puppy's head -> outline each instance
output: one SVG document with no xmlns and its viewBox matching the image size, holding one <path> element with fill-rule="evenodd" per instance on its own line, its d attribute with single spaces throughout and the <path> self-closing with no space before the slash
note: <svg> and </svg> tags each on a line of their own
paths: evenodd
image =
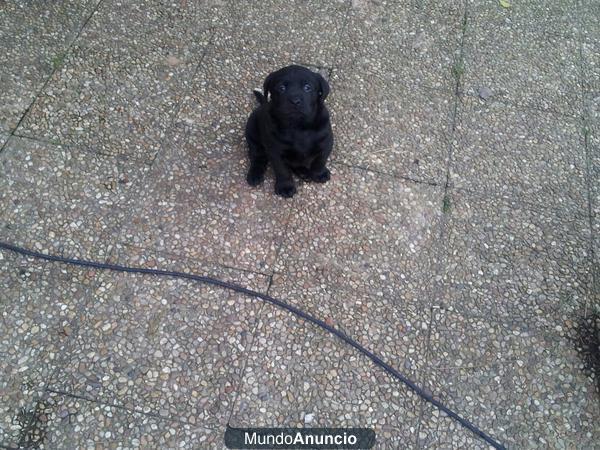
<svg viewBox="0 0 600 450">
<path fill-rule="evenodd" d="M 329 86 L 327 82 L 321 75 L 301 66 L 291 65 L 270 74 L 265 80 L 263 90 L 265 96 L 270 96 L 273 107 L 277 114 L 285 117 L 294 118 L 310 119 L 315 113 L 329 94 Z"/>
</svg>

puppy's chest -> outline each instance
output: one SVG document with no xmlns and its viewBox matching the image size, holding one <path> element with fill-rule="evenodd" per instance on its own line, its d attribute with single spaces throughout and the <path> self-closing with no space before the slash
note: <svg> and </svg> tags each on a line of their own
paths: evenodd
<svg viewBox="0 0 600 450">
<path fill-rule="evenodd" d="M 309 132 L 294 132 L 296 133 L 291 133 L 286 142 L 284 153 L 284 158 L 289 161 L 294 162 L 299 162 L 314 157 L 319 151 L 317 143 L 314 134 Z"/>
</svg>

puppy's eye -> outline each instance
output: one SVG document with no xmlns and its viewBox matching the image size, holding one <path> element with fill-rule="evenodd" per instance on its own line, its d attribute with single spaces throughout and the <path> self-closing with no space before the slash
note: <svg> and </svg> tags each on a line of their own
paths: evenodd
<svg viewBox="0 0 600 450">
<path fill-rule="evenodd" d="M 309 92 L 312 91 L 312 86 L 308 83 L 304 85 L 303 89 L 305 92 Z"/>
<path fill-rule="evenodd" d="M 281 92 L 282 93 L 286 91 L 286 87 L 283 83 L 282 85 L 280 85 L 278 89 L 280 93 Z"/>
</svg>

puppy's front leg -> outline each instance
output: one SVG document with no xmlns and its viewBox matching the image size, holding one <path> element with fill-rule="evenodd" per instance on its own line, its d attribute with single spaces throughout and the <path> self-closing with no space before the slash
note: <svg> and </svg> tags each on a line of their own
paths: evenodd
<svg viewBox="0 0 600 450">
<path fill-rule="evenodd" d="M 323 183 L 327 182 L 330 178 L 330 172 L 327 168 L 326 165 L 328 154 L 321 154 L 315 158 L 311 164 L 310 171 L 310 178 L 314 181 L 319 183 Z"/>
<path fill-rule="evenodd" d="M 286 198 L 291 198 L 296 192 L 296 188 L 292 173 L 288 166 L 284 162 L 280 156 L 276 154 L 271 156 L 271 161 L 275 175 L 276 180 L 275 183 L 275 192 L 276 194 Z"/>
</svg>

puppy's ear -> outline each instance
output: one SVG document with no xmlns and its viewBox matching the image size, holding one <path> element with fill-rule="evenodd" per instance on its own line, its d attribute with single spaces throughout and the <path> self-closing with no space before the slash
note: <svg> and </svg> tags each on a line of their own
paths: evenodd
<svg viewBox="0 0 600 450">
<path fill-rule="evenodd" d="M 276 72 L 272 72 L 274 73 L 269 74 L 265 80 L 263 86 L 263 93 L 266 99 L 268 99 L 269 95 L 272 94 L 273 85 L 274 85 L 276 77 Z"/>
<path fill-rule="evenodd" d="M 319 93 L 320 101 L 324 101 L 327 97 L 329 95 L 330 89 L 328 82 L 325 79 L 321 74 L 317 73 L 315 73 L 315 75 L 317 82 L 319 86 L 318 93 Z"/>
</svg>

